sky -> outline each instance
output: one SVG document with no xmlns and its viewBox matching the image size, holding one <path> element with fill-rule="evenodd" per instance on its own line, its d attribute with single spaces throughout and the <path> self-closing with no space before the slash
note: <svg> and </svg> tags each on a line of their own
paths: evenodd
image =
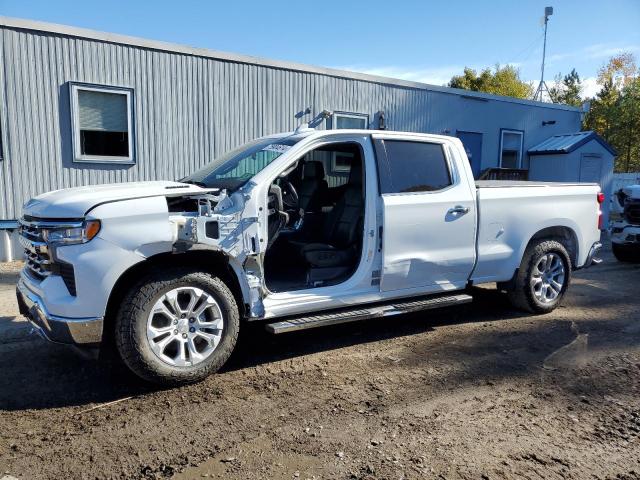
<svg viewBox="0 0 640 480">
<path fill-rule="evenodd" d="M 0 15 L 45 21 L 223 51 L 381 75 L 439 85 L 445 84 L 466 66 L 479 70 L 488 66 L 511 64 L 519 68 L 523 79 L 537 83 L 540 77 L 543 37 L 542 19 L 545 5 L 554 6 L 554 13 L 549 20 L 545 79 L 552 82 L 555 75 L 576 68 L 584 83 L 586 95 L 594 95 L 598 88 L 596 81 L 597 71 L 611 56 L 624 51 L 634 53 L 640 64 L 640 0 L 458 0 L 454 1 L 408 0 L 382 1 L 336 0 L 286 2 L 277 0 L 184 0 L 178 1 L 102 0 L 0 0 Z"/>
</svg>

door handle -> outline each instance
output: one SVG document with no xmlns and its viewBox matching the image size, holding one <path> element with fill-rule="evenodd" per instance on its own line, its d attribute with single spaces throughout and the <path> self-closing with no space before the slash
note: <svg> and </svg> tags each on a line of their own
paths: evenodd
<svg viewBox="0 0 640 480">
<path fill-rule="evenodd" d="M 456 206 L 448 210 L 449 215 L 450 214 L 457 215 L 463 215 L 468 213 L 470 209 L 468 208 L 470 207 L 466 207 L 459 205 Z"/>
</svg>

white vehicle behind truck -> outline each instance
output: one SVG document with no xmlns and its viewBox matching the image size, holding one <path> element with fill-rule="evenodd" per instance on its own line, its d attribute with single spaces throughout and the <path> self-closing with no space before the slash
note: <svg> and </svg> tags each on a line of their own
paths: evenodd
<svg viewBox="0 0 640 480">
<path fill-rule="evenodd" d="M 180 384 L 196 381 L 219 369 L 228 360 L 244 322 L 262 322 L 272 334 L 470 302 L 469 286 L 496 281 L 517 308 L 541 314 L 555 309 L 568 289 L 572 271 L 598 262 L 602 195 L 597 185 L 520 182 L 475 182 L 461 141 L 448 136 L 365 130 L 317 131 L 303 127 L 293 132 L 257 139 L 227 154 L 180 181 L 130 183 L 58 190 L 38 196 L 25 204 L 20 234 L 28 257 L 17 288 L 20 308 L 42 335 L 52 341 L 93 348 L 114 346 L 124 363 L 143 379 L 164 384 Z"/>
<path fill-rule="evenodd" d="M 612 201 L 612 219 L 611 232 L 612 250 L 615 256 L 620 262 L 640 263 L 640 185 L 629 185 L 618 190 L 614 195 Z"/>
</svg>

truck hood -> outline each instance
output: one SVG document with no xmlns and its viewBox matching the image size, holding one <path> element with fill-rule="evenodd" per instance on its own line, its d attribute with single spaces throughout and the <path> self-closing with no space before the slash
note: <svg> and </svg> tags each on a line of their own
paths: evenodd
<svg viewBox="0 0 640 480">
<path fill-rule="evenodd" d="M 23 215 L 42 218 L 81 218 L 96 205 L 108 202 L 156 196 L 191 194 L 205 193 L 211 190 L 194 185 L 170 181 L 149 181 L 99 185 L 64 189 L 48 192 L 33 198 L 23 205 Z"/>
</svg>

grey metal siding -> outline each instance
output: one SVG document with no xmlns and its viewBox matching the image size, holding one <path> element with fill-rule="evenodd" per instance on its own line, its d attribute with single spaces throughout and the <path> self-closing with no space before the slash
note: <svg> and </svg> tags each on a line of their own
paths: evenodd
<svg viewBox="0 0 640 480">
<path fill-rule="evenodd" d="M 374 128 L 377 121 L 376 113 L 384 109 L 388 129 L 451 134 L 459 130 L 483 133 L 482 169 L 497 165 L 500 127 L 525 130 L 524 151 L 552 135 L 580 130 L 580 116 L 578 111 L 501 100 L 473 99 L 455 93 L 367 80 L 246 63 L 46 32 L 2 26 L 0 34 L 0 117 L 4 158 L 0 163 L 0 219 L 13 219 L 19 216 L 22 203 L 31 197 L 50 190 L 81 185 L 126 181 L 179 178 L 200 167 L 216 156 L 255 137 L 294 129 L 298 123 L 293 114 L 310 106 L 314 115 L 325 109 L 368 114 Z M 134 93 L 135 165 L 73 163 L 68 82 L 77 82 L 133 88 Z M 542 127 L 542 120 L 556 120 L 556 125 Z"/>
<path fill-rule="evenodd" d="M 605 197 L 605 201 L 601 208 L 603 215 L 603 225 L 608 225 L 610 202 L 613 191 L 613 173 L 614 157 L 608 149 L 599 143 L 596 139 L 592 139 L 571 152 L 545 155 L 531 154 L 531 168 L 529 174 L 530 180 L 545 181 L 564 181 L 577 182 L 581 181 L 580 176 L 582 155 L 597 155 L 601 160 L 600 178 L 598 182 Z"/>
</svg>

